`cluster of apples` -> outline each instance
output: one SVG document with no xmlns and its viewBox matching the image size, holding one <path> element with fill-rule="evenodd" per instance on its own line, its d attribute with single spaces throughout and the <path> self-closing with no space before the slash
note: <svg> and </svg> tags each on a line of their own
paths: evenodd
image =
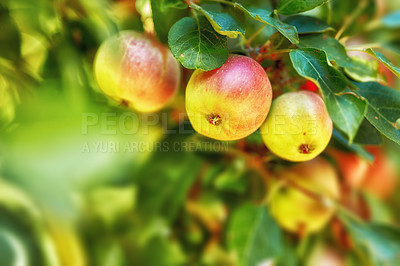
<svg viewBox="0 0 400 266">
<path fill-rule="evenodd" d="M 187 84 L 185 104 L 189 120 L 197 132 L 211 138 L 227 141 L 245 138 L 259 129 L 264 142 L 271 152 L 284 159 L 301 163 L 277 173 L 276 184 L 271 184 L 271 212 L 280 224 L 289 231 L 306 234 L 320 230 L 334 214 L 334 207 L 323 200 L 319 201 L 309 197 L 308 193 L 322 195 L 326 199 L 338 200 L 340 194 L 339 177 L 333 166 L 322 158 L 315 158 L 328 146 L 332 133 L 332 122 L 328 114 L 323 101 L 318 94 L 307 89 L 283 94 L 272 101 L 272 89 L 268 76 L 259 63 L 249 57 L 238 55 L 230 55 L 227 60 L 220 68 L 211 71 L 195 70 Z M 105 41 L 98 50 L 94 65 L 95 76 L 100 87 L 106 95 L 140 112 L 155 112 L 166 106 L 174 96 L 179 88 L 181 76 L 179 63 L 173 56 L 168 48 L 150 36 L 130 31 L 124 31 Z"/>
<path fill-rule="evenodd" d="M 230 55 L 226 62 L 219 68 L 211 71 L 196 70 L 191 76 L 186 89 L 186 110 L 190 121 L 196 131 L 201 134 L 214 139 L 226 141 L 242 139 L 253 133 L 259 128 L 266 146 L 279 157 L 292 161 L 308 161 L 320 154 L 327 146 L 332 134 L 332 122 L 322 100 L 317 94 L 306 91 L 285 93 L 274 100 L 271 107 L 272 95 L 272 88 L 267 75 L 262 67 L 254 60 L 248 57 L 239 55 Z M 124 31 L 110 38 L 103 43 L 98 51 L 94 65 L 96 78 L 100 87 L 106 95 L 141 112 L 152 112 L 157 111 L 166 106 L 176 93 L 180 82 L 180 66 L 167 47 L 152 38 L 133 31 Z"/>
</svg>

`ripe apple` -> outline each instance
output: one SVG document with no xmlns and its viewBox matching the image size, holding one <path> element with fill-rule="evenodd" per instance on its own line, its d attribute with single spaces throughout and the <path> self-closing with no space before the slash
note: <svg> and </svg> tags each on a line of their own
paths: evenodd
<svg viewBox="0 0 400 266">
<path fill-rule="evenodd" d="M 272 91 L 270 82 L 263 68 L 254 60 L 248 57 L 237 55 L 230 55 L 227 60 L 220 68 L 210 71 L 196 70 L 192 75 L 187 86 L 186 93 L 186 111 L 194 129 L 199 133 L 208 137 L 220 140 L 235 140 L 243 138 L 249 135 L 258 129 L 265 119 L 270 108 L 272 97 Z"/>
<path fill-rule="evenodd" d="M 152 112 L 157 111 L 164 107 L 173 97 L 178 89 L 180 81 L 180 68 L 179 64 L 167 47 L 155 40 L 142 34 L 132 31 L 123 31 L 118 34 L 109 38 L 102 44 L 97 52 L 94 64 L 94 73 L 99 86 L 106 95 L 141 112 Z"/>
<path fill-rule="evenodd" d="M 337 174 L 333 166 L 326 161 L 320 158 L 316 159 L 298 164 L 290 168 L 285 169 L 277 174 L 277 181 L 270 188 L 271 197 L 270 204 L 270 209 L 272 214 L 280 225 L 287 230 L 302 235 L 304 235 L 318 231 L 324 227 L 333 215 L 335 210 L 333 206 L 328 205 L 311 197 L 299 189 L 298 186 L 317 195 L 334 200 L 338 199 L 340 191 Z M 294 187 L 291 183 L 295 183 L 297 187 Z"/>
<path fill-rule="evenodd" d="M 322 98 L 315 93 L 302 90 L 304 91 L 286 93 L 276 98 L 273 102 L 268 116 L 261 128 L 262 139 L 271 152 L 284 159 L 291 161 L 305 161 L 313 159 L 323 151 L 329 143 L 332 133 L 332 122 L 326 109 Z"/>
<path fill-rule="evenodd" d="M 367 171 L 362 185 L 363 189 L 369 192 L 382 199 L 386 199 L 391 196 L 396 188 L 397 180 L 398 177 L 396 171 L 395 167 L 388 157 L 385 153 L 384 149 L 378 146 L 371 146 L 366 149 L 374 156 L 374 161 L 370 166 Z"/>
</svg>

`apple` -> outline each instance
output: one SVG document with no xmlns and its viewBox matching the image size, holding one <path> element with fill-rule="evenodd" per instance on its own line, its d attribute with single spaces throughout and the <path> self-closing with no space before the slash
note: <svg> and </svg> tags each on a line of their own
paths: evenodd
<svg viewBox="0 0 400 266">
<path fill-rule="evenodd" d="M 180 81 L 180 68 L 179 64 L 167 47 L 152 38 L 133 31 L 123 31 L 118 34 L 109 38 L 102 44 L 97 52 L 94 64 L 94 71 L 95 77 L 99 86 L 106 95 L 140 112 L 154 112 L 159 110 L 166 106 L 177 92 Z"/>
<path fill-rule="evenodd" d="M 329 154 L 336 160 L 339 169 L 345 181 L 350 187 L 367 191 L 381 199 L 385 199 L 391 196 L 396 188 L 397 176 L 395 168 L 393 164 L 387 156 L 382 148 L 378 146 L 370 146 L 366 149 L 375 157 L 373 162 L 369 163 L 353 153 L 341 151 L 335 149 L 329 150 Z"/>
<path fill-rule="evenodd" d="M 332 246 L 324 244 L 320 244 L 313 248 L 309 257 L 306 264 L 308 266 L 343 266 L 347 265 L 345 256 Z"/>
<path fill-rule="evenodd" d="M 302 91 L 286 93 L 276 98 L 273 102 L 268 116 L 261 128 L 262 139 L 271 152 L 284 159 L 297 162 L 311 160 L 321 153 L 325 149 L 329 142 L 331 137 L 333 128 L 331 120 L 321 97 L 315 93 L 302 90 Z"/>
<path fill-rule="evenodd" d="M 331 164 L 321 158 L 317 158 L 310 161 L 301 163 L 281 171 L 276 174 L 277 179 L 270 188 L 270 207 L 271 213 L 282 227 L 291 232 L 297 233 L 300 235 L 306 235 L 321 230 L 329 221 L 335 211 L 334 207 L 324 203 L 322 200 L 317 200 L 298 188 L 298 186 L 316 195 L 335 200 L 339 199 L 340 191 L 337 173 Z M 290 183 L 295 183 L 297 187 L 295 187 Z"/>
<path fill-rule="evenodd" d="M 230 55 L 227 60 L 220 68 L 210 71 L 196 70 L 192 75 L 188 83 L 186 91 L 186 110 L 190 121 L 196 131 L 201 134 L 214 139 L 227 141 L 241 139 L 246 137 L 256 131 L 261 125 L 265 119 L 270 108 L 272 97 L 272 88 L 268 77 L 263 68 L 254 60 L 248 57 L 239 55 Z"/>
<path fill-rule="evenodd" d="M 312 81 L 308 80 L 307 80 L 305 84 L 303 84 L 300 88 L 300 90 L 306 90 L 314 92 L 318 92 L 319 88 L 318 90 L 317 84 L 316 86 Z"/>
<path fill-rule="evenodd" d="M 370 146 L 366 149 L 374 156 L 374 160 L 368 169 L 365 176 L 362 186 L 365 190 L 378 197 L 378 198 L 385 199 L 389 198 L 393 193 L 396 188 L 397 180 L 398 176 L 394 164 L 390 160 L 386 154 L 383 148 L 378 146 Z"/>
<path fill-rule="evenodd" d="M 337 149 L 329 149 L 329 153 L 335 160 L 346 184 L 353 188 L 359 188 L 362 184 L 365 178 L 365 176 L 368 170 L 369 166 L 368 162 L 364 160 L 358 156 L 354 153 L 342 151 Z"/>
</svg>

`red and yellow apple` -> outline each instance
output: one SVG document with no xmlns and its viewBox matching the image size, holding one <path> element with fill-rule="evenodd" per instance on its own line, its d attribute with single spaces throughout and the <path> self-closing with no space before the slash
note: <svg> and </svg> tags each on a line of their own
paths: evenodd
<svg viewBox="0 0 400 266">
<path fill-rule="evenodd" d="M 179 86 L 181 73 L 179 64 L 167 47 L 152 38 L 133 31 L 123 31 L 118 34 L 109 38 L 102 44 L 97 52 L 94 64 L 94 71 L 95 77 L 99 86 L 106 95 L 140 112 L 152 112 L 157 111 L 166 106 L 173 97 L 177 91 Z"/>
<path fill-rule="evenodd" d="M 267 118 L 261 128 L 262 139 L 271 152 L 284 159 L 291 161 L 305 161 L 313 159 L 325 149 L 331 138 L 333 128 L 331 120 L 321 97 L 314 92 L 302 91 L 286 93 L 276 98 L 273 102 Z"/>
<path fill-rule="evenodd" d="M 220 140 L 236 140 L 246 137 L 256 131 L 261 125 L 265 119 L 269 111 L 272 98 L 272 91 L 270 82 L 263 68 L 254 60 L 248 57 L 237 55 L 230 55 L 227 60 L 220 68 L 210 71 L 196 70 L 192 75 L 187 86 L 186 93 L 186 110 L 191 123 L 197 132 L 208 137 Z"/>
<path fill-rule="evenodd" d="M 331 164 L 321 158 L 317 158 L 310 161 L 301 163 L 277 173 L 276 180 L 270 188 L 270 209 L 272 214 L 280 225 L 287 230 L 301 235 L 305 235 L 311 233 L 321 230 L 327 223 L 333 215 L 335 210 L 334 205 L 330 205 L 321 198 L 336 200 L 339 198 L 340 192 L 337 173 Z M 316 195 L 322 199 L 317 199 L 306 193 L 312 193 Z"/>
</svg>

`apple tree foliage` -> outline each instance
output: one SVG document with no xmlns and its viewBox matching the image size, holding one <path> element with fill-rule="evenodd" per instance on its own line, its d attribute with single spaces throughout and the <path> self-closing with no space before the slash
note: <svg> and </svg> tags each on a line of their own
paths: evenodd
<svg viewBox="0 0 400 266">
<path fill-rule="evenodd" d="M 184 80 L 193 69 L 212 70 L 221 67 L 231 52 L 252 57 L 265 68 L 276 94 L 296 90 L 308 79 L 317 85 L 334 125 L 333 137 L 330 146 L 349 151 L 369 161 L 374 158 L 364 147 L 368 145 L 389 145 L 395 158 L 399 159 L 400 130 L 400 14 L 398 1 L 349 0 L 135 0 L 77 0 L 73 1 L 25 0 L 5 0 L 0 3 L 0 266 L 11 260 L 16 252 L 9 243 L 17 243 L 32 265 L 129 265 L 306 265 L 314 247 L 324 240 L 339 247 L 349 265 L 397 265 L 400 260 L 400 231 L 391 221 L 400 220 L 399 193 L 389 203 L 367 196 L 367 207 L 372 214 L 367 222 L 336 201 L 337 212 L 331 224 L 318 234 L 300 238 L 283 230 L 270 214 L 265 182 L 269 175 L 267 163 L 278 168 L 290 167 L 289 163 L 274 157 L 263 158 L 265 149 L 257 132 L 243 140 L 229 143 L 226 150 L 215 152 L 211 147 L 220 146 L 222 142 L 205 139 L 194 132 L 187 120 L 178 123 L 172 119 L 174 109 L 181 111 L 182 94 L 178 96 L 165 121 L 157 121 L 157 116 L 127 117 L 124 107 L 109 105 L 94 81 L 91 66 L 96 49 L 108 37 L 121 30 L 152 31 L 160 41 L 167 45 L 184 69 Z M 104 124 L 118 125 L 122 120 L 137 131 L 129 134 L 117 127 L 105 134 Z M 133 153 L 125 143 L 143 143 L 153 148 Z M 118 143 L 113 152 L 101 152 L 101 143 Z M 50 212 L 64 218 L 62 224 L 48 218 Z M 161 139 L 168 150 L 150 146 Z M 94 126 L 82 128 L 82 117 Z M 339 237 L 333 240 L 332 231 L 339 231 Z M 61 249 L 63 264 L 56 260 Z M 193 144 L 202 149 L 190 151 Z M 148 130 L 146 134 L 137 134 L 141 130 Z"/>
</svg>

